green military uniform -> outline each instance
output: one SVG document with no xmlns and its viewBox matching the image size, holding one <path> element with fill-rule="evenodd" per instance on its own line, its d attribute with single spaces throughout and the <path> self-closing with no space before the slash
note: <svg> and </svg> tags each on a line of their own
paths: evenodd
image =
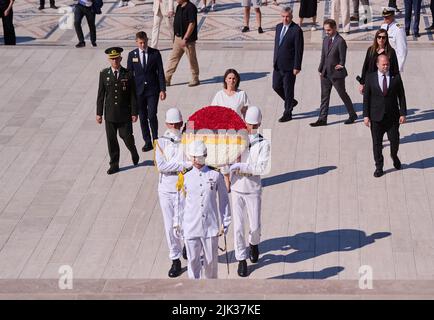
<svg viewBox="0 0 434 320">
<path fill-rule="evenodd" d="M 112 67 L 106 68 L 100 72 L 98 93 L 97 102 L 97 115 L 102 116 L 104 113 L 105 119 L 105 125 L 108 147 L 110 158 L 110 168 L 119 168 L 119 159 L 120 151 L 117 136 L 117 131 L 131 153 L 133 162 L 136 166 L 139 158 L 135 144 L 133 133 L 132 120 L 132 116 L 138 116 L 135 87 L 133 76 L 131 72 L 121 66 L 116 77 Z M 115 51 L 119 57 L 123 48 L 110 48 L 105 51 L 112 58 L 116 58 Z"/>
</svg>

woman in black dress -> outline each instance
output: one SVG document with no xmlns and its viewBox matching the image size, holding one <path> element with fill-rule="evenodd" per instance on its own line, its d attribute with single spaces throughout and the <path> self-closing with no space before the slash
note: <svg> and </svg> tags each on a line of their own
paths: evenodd
<svg viewBox="0 0 434 320">
<path fill-rule="evenodd" d="M 317 30 L 316 25 L 317 5 L 317 0 L 300 0 L 300 7 L 299 14 L 300 22 L 299 24 L 301 28 L 302 26 L 304 17 L 305 18 L 312 18 L 313 22 L 313 25 L 311 29 L 313 31 Z"/>
<path fill-rule="evenodd" d="M 376 32 L 373 44 L 368 48 L 362 69 L 362 71 L 359 90 L 362 95 L 363 93 L 366 75 L 369 73 L 377 71 L 377 57 L 382 54 L 386 54 L 389 58 L 390 64 L 390 73 L 393 75 L 399 74 L 399 67 L 397 58 L 395 50 L 391 46 L 389 42 L 388 35 L 387 31 L 384 29 L 380 29 Z"/>
</svg>

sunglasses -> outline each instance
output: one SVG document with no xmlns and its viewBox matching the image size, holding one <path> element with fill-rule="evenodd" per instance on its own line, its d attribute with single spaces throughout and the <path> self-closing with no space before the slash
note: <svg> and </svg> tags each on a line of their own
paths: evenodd
<svg viewBox="0 0 434 320">
<path fill-rule="evenodd" d="M 377 39 L 382 39 L 384 40 L 388 37 L 386 36 L 377 36 Z"/>
</svg>

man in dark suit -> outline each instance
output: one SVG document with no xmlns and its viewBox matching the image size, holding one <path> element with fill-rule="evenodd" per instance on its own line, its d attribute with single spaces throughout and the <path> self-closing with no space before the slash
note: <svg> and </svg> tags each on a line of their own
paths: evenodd
<svg viewBox="0 0 434 320">
<path fill-rule="evenodd" d="M 347 46 L 345 40 L 338 34 L 335 20 L 330 19 L 325 20 L 323 25 L 326 36 L 323 42 L 320 64 L 318 69 L 321 80 L 321 99 L 320 112 L 318 120 L 310 125 L 314 127 L 327 125 L 327 121 L 331 91 L 333 86 L 335 88 L 346 107 L 349 117 L 344 123 L 347 124 L 352 124 L 358 118 L 353 106 L 351 99 L 346 91 L 345 84 L 345 79 L 348 74 L 345 67 Z"/>
<path fill-rule="evenodd" d="M 369 74 L 366 78 L 363 102 L 363 115 L 365 125 L 371 128 L 371 132 L 373 143 L 373 150 L 376 169 L 374 173 L 375 178 L 383 175 L 383 169 L 384 159 L 382 153 L 384 132 L 386 133 L 390 142 L 390 152 L 394 166 L 397 170 L 401 169 L 401 163 L 398 157 L 399 141 L 399 125 L 406 122 L 406 116 L 407 112 L 405 94 L 403 84 L 399 74 L 389 74 L 390 63 L 387 55 L 378 55 L 377 62 L 378 71 Z"/>
<path fill-rule="evenodd" d="M 120 151 L 117 136 L 117 131 L 131 153 L 133 164 L 137 165 L 139 161 L 139 157 L 134 140 L 132 122 L 137 122 L 137 109 L 135 87 L 134 81 L 132 73 L 120 65 L 122 59 L 121 53 L 124 49 L 117 47 L 109 48 L 104 52 L 108 55 L 111 67 L 103 69 L 100 73 L 98 90 L 96 120 L 101 125 L 103 112 L 105 116 L 105 125 L 108 147 L 110 158 L 110 167 L 106 174 L 112 174 L 119 171 L 119 163 Z"/>
<path fill-rule="evenodd" d="M 136 41 L 138 48 L 130 52 L 128 56 L 127 69 L 133 73 L 135 81 L 139 115 L 142 134 L 145 144 L 142 149 L 143 152 L 149 151 L 153 149 L 153 141 L 158 138 L 158 120 L 157 115 L 158 99 L 165 100 L 166 96 L 166 89 L 165 78 L 162 60 L 159 50 L 147 46 L 148 40 L 145 32 L 141 31 L 136 34 Z"/>
<path fill-rule="evenodd" d="M 273 66 L 273 89 L 284 101 L 284 111 L 283 115 L 278 122 L 286 122 L 292 120 L 292 111 L 294 106 L 298 103 L 294 98 L 294 89 L 296 76 L 301 70 L 302 61 L 304 46 L 304 42 L 303 33 L 300 27 L 292 21 L 293 16 L 291 7 L 286 7 L 281 11 L 282 23 L 277 24 L 276 28 Z"/>
</svg>

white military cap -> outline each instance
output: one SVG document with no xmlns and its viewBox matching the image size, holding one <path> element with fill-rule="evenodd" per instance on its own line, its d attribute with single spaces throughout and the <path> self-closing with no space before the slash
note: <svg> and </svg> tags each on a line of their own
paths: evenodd
<svg viewBox="0 0 434 320">
<path fill-rule="evenodd" d="M 178 123 L 183 121 L 181 113 L 179 109 L 175 107 L 171 108 L 166 112 L 166 118 L 165 122 L 173 124 L 174 123 Z"/>
<path fill-rule="evenodd" d="M 260 110 L 258 107 L 254 106 L 249 106 L 246 113 L 245 120 L 246 123 L 254 125 L 261 123 L 262 119 L 262 115 Z"/>
<path fill-rule="evenodd" d="M 188 153 L 190 157 L 195 157 L 206 156 L 207 154 L 207 149 L 205 143 L 201 140 L 195 140 L 189 144 L 188 149 Z"/>
</svg>

